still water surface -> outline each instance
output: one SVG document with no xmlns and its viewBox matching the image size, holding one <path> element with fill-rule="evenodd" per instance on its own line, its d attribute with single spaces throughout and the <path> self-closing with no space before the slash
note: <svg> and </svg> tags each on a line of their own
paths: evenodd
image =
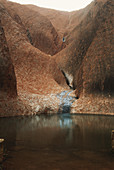
<svg viewBox="0 0 114 170">
<path fill-rule="evenodd" d="M 0 138 L 5 138 L 5 147 L 7 150 L 8 155 L 6 160 L 0 165 L 1 168 L 7 170 L 74 170 L 81 170 L 85 169 L 94 170 L 105 170 L 114 170 L 114 155 L 111 151 L 111 130 L 114 129 L 114 116 L 82 115 L 77 115 L 63 114 L 61 115 L 38 116 L 26 117 L 4 118 L 0 118 Z"/>
</svg>

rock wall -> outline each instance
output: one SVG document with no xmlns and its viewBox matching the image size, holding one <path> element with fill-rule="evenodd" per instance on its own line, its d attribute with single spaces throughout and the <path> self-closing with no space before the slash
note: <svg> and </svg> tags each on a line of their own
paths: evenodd
<svg viewBox="0 0 114 170">
<path fill-rule="evenodd" d="M 7 94 L 5 95 L 11 97 L 16 97 L 17 93 L 16 84 L 16 79 L 14 69 L 11 58 L 9 52 L 8 46 L 7 45 L 6 38 L 4 32 L 4 30 L 1 24 L 1 19 L 0 22 L 0 98 L 2 98 L 3 93 Z M 1 12 L 0 15 L 1 17 Z"/>
<path fill-rule="evenodd" d="M 96 34 L 91 44 L 88 49 L 86 54 L 83 60 L 82 67 L 79 72 L 81 71 L 82 73 L 82 81 L 80 86 L 83 88 L 83 92 L 86 93 L 97 93 L 101 92 L 106 94 L 107 93 L 111 95 L 113 95 L 114 89 L 114 67 L 113 62 L 114 64 L 113 51 L 114 46 L 113 31 L 113 24 L 114 26 L 113 16 L 114 12 L 113 11 L 113 7 L 114 3 L 111 1 L 107 1 L 99 12 L 96 17 L 96 25 L 98 24 L 99 26 L 96 32 Z M 79 80 L 81 79 L 77 79 L 77 83 L 78 85 L 80 84 Z"/>
<path fill-rule="evenodd" d="M 20 91 L 24 91 L 33 93 L 38 94 L 49 93 L 52 91 L 56 91 L 56 88 L 60 89 L 63 87 L 59 87 L 59 83 L 61 85 L 66 85 L 64 77 L 61 72 L 56 63 L 52 57 L 42 52 L 38 49 L 32 46 L 26 35 L 25 28 L 24 30 L 23 26 L 18 23 L 14 20 L 12 18 L 5 7 L 1 7 L 2 12 L 1 19 L 2 24 L 4 28 L 7 41 L 9 49 L 14 66 L 15 71 L 17 80 L 17 86 L 18 92 Z"/>
<path fill-rule="evenodd" d="M 31 9 L 24 5 L 16 4 L 18 3 L 6 2 L 4 0 L 4 5 L 9 14 L 12 18 L 15 21 L 23 27 L 27 33 L 28 36 L 28 31 L 31 38 L 31 41 L 30 39 L 32 45 L 37 48 L 41 51 L 47 54 L 52 55 L 56 54 L 57 52 L 61 50 L 62 46 L 62 42 L 57 32 L 55 27 L 54 27 L 49 19 L 45 16 L 44 16 L 37 11 Z M 61 41 L 61 43 L 59 42 Z"/>
<path fill-rule="evenodd" d="M 112 0 L 106 1 L 99 1 L 95 0 L 89 7 L 88 13 L 87 14 L 78 26 L 76 26 L 74 30 L 69 34 L 69 39 L 70 41 L 70 37 L 74 39 L 67 47 L 55 56 L 57 62 L 59 66 L 64 72 L 64 73 L 68 73 L 73 76 L 73 84 L 74 88 L 78 90 L 80 96 L 81 92 L 86 93 L 94 93 L 94 89 L 96 91 L 102 92 L 109 91 L 113 91 L 112 86 L 113 88 L 113 71 L 113 52 L 112 47 L 113 49 L 113 24 L 114 26 L 113 19 L 113 7 L 114 3 Z"/>
</svg>

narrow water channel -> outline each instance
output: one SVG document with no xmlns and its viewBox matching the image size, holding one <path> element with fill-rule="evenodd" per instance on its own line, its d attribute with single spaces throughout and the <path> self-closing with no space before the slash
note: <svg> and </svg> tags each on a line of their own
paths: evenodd
<svg viewBox="0 0 114 170">
<path fill-rule="evenodd" d="M 0 138 L 5 138 L 5 152 L 7 153 L 6 158 L 0 165 L 0 169 L 11 170 L 79 170 L 87 169 L 92 170 L 114 170 L 114 155 L 111 151 L 111 130 L 114 129 L 114 116 L 83 115 L 79 115 L 61 114 L 59 115 L 54 115 L 44 116 L 46 115 L 27 117 L 4 118 L 0 118 Z"/>
<path fill-rule="evenodd" d="M 60 92 L 62 93 L 57 94 L 57 97 L 60 101 L 58 113 L 70 113 L 70 110 L 73 103 L 77 98 L 69 95 L 74 91 L 69 90 L 71 91 L 67 90 L 65 91 Z"/>
</svg>

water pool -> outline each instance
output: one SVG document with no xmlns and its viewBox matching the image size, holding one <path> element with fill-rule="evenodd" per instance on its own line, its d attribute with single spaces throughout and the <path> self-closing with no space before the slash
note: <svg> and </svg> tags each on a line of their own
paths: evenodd
<svg viewBox="0 0 114 170">
<path fill-rule="evenodd" d="M 114 128 L 114 116 L 85 115 L 80 115 L 76 114 L 72 115 L 68 114 L 59 114 L 57 115 L 50 115 L 46 116 L 44 115 L 38 116 L 6 118 L 0 118 L 0 138 L 5 138 L 5 144 L 4 142 L 6 153 L 8 154 L 5 160 L 0 164 L 1 169 L 10 170 L 46 170 L 76 170 L 87 169 L 92 170 L 97 169 L 102 170 L 114 170 L 114 155 L 111 151 L 111 132 Z"/>
</svg>

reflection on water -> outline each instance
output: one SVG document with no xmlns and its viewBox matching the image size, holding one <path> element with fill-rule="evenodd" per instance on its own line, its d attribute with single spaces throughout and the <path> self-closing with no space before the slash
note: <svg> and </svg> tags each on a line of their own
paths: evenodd
<svg viewBox="0 0 114 170">
<path fill-rule="evenodd" d="M 73 124 L 72 119 L 70 114 L 62 114 L 60 117 L 59 123 L 60 121 L 60 127 L 62 128 L 66 127 L 69 128 L 67 127 L 71 128 L 72 126 L 72 122 Z"/>
<path fill-rule="evenodd" d="M 114 116 L 105 116 L 79 115 L 61 114 L 63 115 L 43 116 L 24 117 L 10 118 L 0 118 L 0 138 L 5 138 L 5 146 L 9 152 L 10 157 L 4 162 L 2 166 L 9 170 L 11 168 L 15 169 L 16 166 L 21 168 L 20 160 L 24 166 L 28 167 L 32 166 L 31 169 L 50 169 L 50 163 L 53 168 L 64 169 L 65 164 L 68 167 L 65 169 L 69 169 L 77 167 L 77 165 L 79 169 L 79 162 L 82 161 L 84 166 L 84 162 L 89 169 L 90 163 L 86 162 L 93 158 L 93 164 L 90 165 L 95 167 L 95 160 L 99 160 L 101 161 L 98 166 L 102 169 L 103 167 L 114 168 L 114 161 L 113 154 L 111 154 L 111 130 L 114 129 Z M 102 161 L 106 162 L 108 159 L 108 164 L 102 164 Z M 57 160 L 61 161 L 56 165 Z M 9 164 L 13 161 L 13 165 Z M 31 162 L 35 162 L 32 164 L 31 166 Z M 25 169 L 25 167 L 22 168 Z"/>
</svg>

